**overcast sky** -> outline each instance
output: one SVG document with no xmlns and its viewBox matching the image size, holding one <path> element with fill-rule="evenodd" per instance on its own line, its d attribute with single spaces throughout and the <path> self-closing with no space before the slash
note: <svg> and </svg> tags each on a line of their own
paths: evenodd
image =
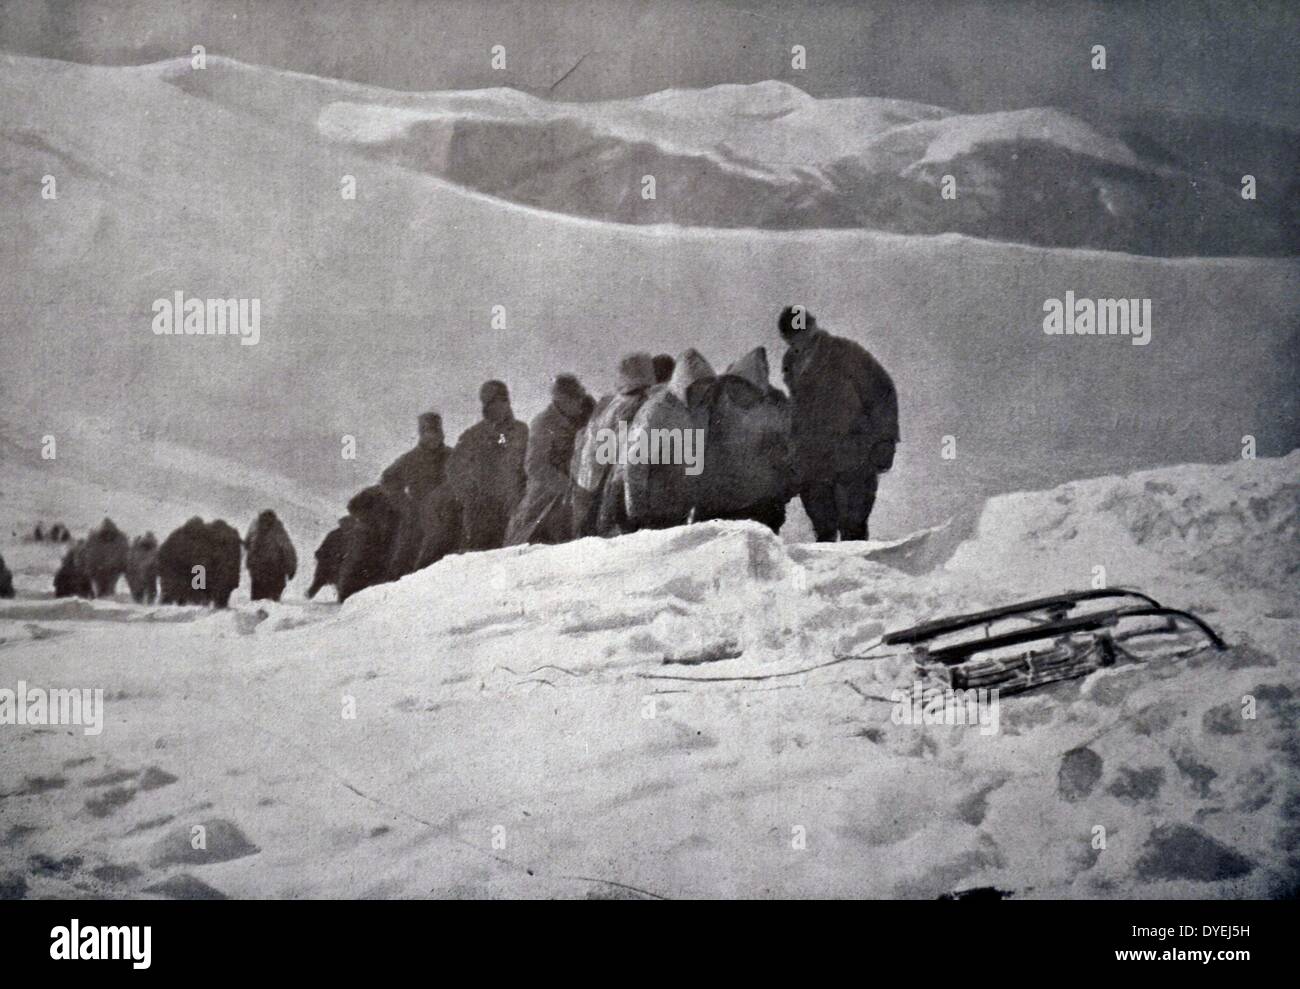
<svg viewBox="0 0 1300 989">
<path fill-rule="evenodd" d="M 727 0 L 267 0 L 0 0 L 0 49 L 88 62 L 135 63 L 185 54 L 194 43 L 240 60 L 410 90 L 508 85 L 569 100 L 623 97 L 669 88 L 783 78 L 818 96 L 867 95 L 909 98 L 973 112 L 1049 104 L 1091 113 L 1157 107 L 1250 117 L 1300 128 L 1300 3 L 1286 0 L 1167 0 L 1100 3 L 1071 0 L 919 0 L 840 2 Z M 1092 44 L 1106 44 L 1110 67 L 1103 73 L 1092 72 L 1087 63 Z M 494 73 L 488 52 L 495 44 L 507 47 L 507 69 Z M 789 64 L 793 44 L 808 48 L 808 69 L 796 72 Z"/>
</svg>

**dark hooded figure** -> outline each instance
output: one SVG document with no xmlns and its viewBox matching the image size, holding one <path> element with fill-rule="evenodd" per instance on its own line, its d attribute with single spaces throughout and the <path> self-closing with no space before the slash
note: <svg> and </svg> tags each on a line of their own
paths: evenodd
<svg viewBox="0 0 1300 989">
<path fill-rule="evenodd" d="M 814 317 L 799 307 L 787 307 L 779 316 L 778 327 L 789 348 L 783 358 L 783 376 L 792 401 L 792 443 L 800 497 L 819 541 L 868 539 L 868 519 L 874 505 L 879 474 L 891 468 L 899 437 L 897 396 L 893 382 L 881 365 L 858 343 L 819 330 Z"/>
<path fill-rule="evenodd" d="M 763 523 L 778 534 L 785 520 L 787 501 L 797 493 L 790 449 L 790 404 L 785 394 L 770 384 L 766 349 L 759 346 L 726 369 L 710 390 L 707 428 L 708 446 L 696 509 L 695 521 L 715 519 L 749 519 Z"/>
<path fill-rule="evenodd" d="M 671 380 L 676 364 L 675 359 L 670 355 L 665 353 L 656 355 L 652 358 L 655 384 L 666 384 Z"/>
<path fill-rule="evenodd" d="M 250 599 L 255 601 L 266 599 L 279 601 L 286 585 L 296 574 L 297 556 L 286 530 L 274 511 L 268 509 L 262 511 L 250 527 L 244 543 L 246 550 L 246 565 L 250 575 Z"/>
<path fill-rule="evenodd" d="M 653 358 L 647 353 L 633 353 L 622 358 L 618 370 L 619 381 L 616 392 L 599 400 L 585 428 L 575 442 L 575 466 L 571 473 L 575 482 L 574 497 L 574 535 L 578 538 L 591 535 L 612 536 L 628 529 L 623 492 L 623 466 L 617 440 L 622 425 L 624 434 L 654 386 Z"/>
<path fill-rule="evenodd" d="M 447 482 L 433 490 L 420 505 L 416 506 L 420 523 L 421 543 L 414 569 L 421 570 L 436 563 L 448 554 L 460 551 L 464 541 L 463 515 L 459 492 L 455 482 L 456 470 L 456 459 L 453 453 Z"/>
<path fill-rule="evenodd" d="M 84 564 L 85 540 L 77 540 L 69 548 L 62 559 L 60 567 L 54 578 L 55 596 L 59 598 L 70 597 L 78 597 L 89 598 L 93 596 L 91 581 Z"/>
<path fill-rule="evenodd" d="M 241 542 L 238 531 L 221 519 L 206 523 L 197 515 L 173 531 L 158 549 L 159 599 L 162 604 L 212 604 L 219 609 L 227 607 L 232 593 L 239 586 L 241 563 Z"/>
<path fill-rule="evenodd" d="M 652 444 L 676 455 L 655 457 L 656 464 L 642 458 L 630 459 L 624 471 L 626 513 L 630 526 L 636 528 L 663 528 L 686 523 L 698 496 L 703 471 L 686 462 L 687 442 L 692 455 L 703 453 L 702 435 L 707 436 L 708 399 L 715 377 L 709 362 L 696 350 L 688 349 L 676 360 L 672 377 L 665 388 L 654 389 L 634 417 L 629 432 L 630 442 Z"/>
<path fill-rule="evenodd" d="M 508 524 L 524 493 L 526 482 L 524 468 L 528 439 L 528 426 L 514 418 L 506 385 L 493 379 L 482 386 L 479 395 L 484 418 L 463 433 L 459 439 L 453 457 L 454 482 L 462 509 L 463 549 L 468 551 L 497 549 L 503 545 Z"/>
<path fill-rule="evenodd" d="M 445 444 L 441 416 L 433 412 L 425 412 L 417 418 L 418 438 L 416 446 L 402 455 L 382 473 L 380 484 L 389 491 L 400 510 L 402 518 L 388 562 L 388 576 L 394 580 L 417 569 L 425 537 L 423 506 L 444 483 L 452 450 Z"/>
<path fill-rule="evenodd" d="M 83 565 L 91 581 L 94 597 L 111 597 L 115 592 L 118 579 L 126 573 L 129 550 L 128 537 L 118 529 L 111 519 L 105 518 L 98 529 L 92 531 L 87 538 L 83 554 Z"/>
<path fill-rule="evenodd" d="M 341 567 L 347 547 L 348 531 L 357 522 L 350 514 L 339 518 L 338 526 L 327 534 L 315 552 L 316 567 L 314 576 L 306 595 L 310 601 L 324 586 L 337 586 Z"/>
<path fill-rule="evenodd" d="M 32 540 L 36 542 L 40 542 L 44 541 L 46 537 L 41 524 L 38 522 L 35 527 L 32 536 Z"/>
<path fill-rule="evenodd" d="M 214 520 L 207 525 L 209 561 L 207 576 L 208 590 L 208 599 L 216 608 L 223 609 L 228 606 L 229 598 L 240 582 L 242 541 L 237 530 L 223 520 Z"/>
<path fill-rule="evenodd" d="M 398 523 L 389 544 L 388 556 L 384 566 L 384 580 L 396 580 L 416 570 L 416 563 L 421 544 L 421 522 L 416 501 L 405 491 L 393 485 L 380 485 L 387 495 L 390 504 L 397 514 Z"/>
<path fill-rule="evenodd" d="M 67 527 L 61 523 L 55 523 L 50 531 L 49 538 L 50 541 L 65 543 L 71 541 L 71 534 Z"/>
<path fill-rule="evenodd" d="M 390 492 L 381 485 L 372 485 L 353 496 L 348 503 L 348 511 L 355 521 L 345 530 L 345 544 L 337 582 L 338 596 L 340 603 L 364 588 L 389 580 L 389 561 L 402 519 L 401 509 Z"/>
<path fill-rule="evenodd" d="M 560 374 L 554 381 L 551 392 L 552 402 L 530 423 L 525 463 L 526 493 L 511 519 L 506 535 L 506 546 L 530 543 L 553 544 L 565 542 L 572 538 L 572 482 L 569 472 L 572 462 L 575 437 L 585 425 L 594 407 L 594 400 L 572 374 Z"/>
<path fill-rule="evenodd" d="M 202 604 L 207 600 L 208 529 L 202 518 L 195 516 L 171 533 L 159 547 L 157 561 L 160 586 L 159 601 L 163 604 Z M 202 566 L 202 571 L 195 570 Z"/>
<path fill-rule="evenodd" d="M 138 603 L 154 603 L 158 594 L 158 542 L 151 530 L 142 536 L 138 536 L 132 541 L 128 554 L 126 577 L 132 600 Z"/>
<path fill-rule="evenodd" d="M 15 596 L 13 584 L 12 574 L 7 567 L 2 555 L 0 557 L 0 599 L 9 599 Z"/>
</svg>

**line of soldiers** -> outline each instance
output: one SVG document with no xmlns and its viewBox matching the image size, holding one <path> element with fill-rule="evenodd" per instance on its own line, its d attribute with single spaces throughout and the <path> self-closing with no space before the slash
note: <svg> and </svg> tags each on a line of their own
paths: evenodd
<svg viewBox="0 0 1300 989">
<path fill-rule="evenodd" d="M 132 599 L 137 603 L 200 604 L 224 608 L 240 583 L 241 553 L 250 575 L 250 600 L 279 600 L 287 584 L 296 573 L 297 557 L 288 533 L 273 510 L 260 511 L 242 541 L 237 530 L 220 518 L 207 522 L 196 516 L 174 530 L 160 545 L 152 530 L 131 540 L 108 518 L 68 548 L 54 577 L 55 597 L 107 598 L 115 595 L 119 579 L 125 576 Z"/>
<path fill-rule="evenodd" d="M 64 524 L 60 522 L 53 523 L 46 531 L 40 522 L 37 522 L 32 532 L 23 536 L 24 542 L 49 542 L 62 543 L 71 541 L 71 533 Z"/>
<path fill-rule="evenodd" d="M 379 483 L 358 493 L 348 502 L 348 512 L 316 551 L 317 571 L 307 597 L 334 583 L 341 601 L 361 589 L 427 567 L 449 553 L 491 549 L 526 543 L 559 543 L 586 536 L 608 536 L 711 519 L 753 519 L 780 531 L 789 499 L 798 494 L 820 541 L 866 539 L 880 473 L 890 469 L 899 437 L 897 397 L 892 380 L 876 360 L 856 342 L 824 332 L 802 307 L 787 307 L 778 317 L 778 330 L 787 347 L 781 371 L 790 396 L 770 384 L 766 349 L 759 346 L 718 374 L 699 352 L 690 348 L 677 357 L 636 352 L 619 361 L 617 389 L 596 402 L 572 374 L 561 374 L 553 381 L 550 404 L 527 425 L 514 417 L 507 385 L 494 379 L 480 387 L 481 420 L 462 434 L 453 450 L 446 444 L 440 415 L 429 411 L 418 417 L 418 443 L 383 471 Z M 647 463 L 601 456 L 605 438 L 621 429 L 627 434 L 700 430 L 705 442 L 702 469 L 695 473 L 682 463 Z"/>
</svg>

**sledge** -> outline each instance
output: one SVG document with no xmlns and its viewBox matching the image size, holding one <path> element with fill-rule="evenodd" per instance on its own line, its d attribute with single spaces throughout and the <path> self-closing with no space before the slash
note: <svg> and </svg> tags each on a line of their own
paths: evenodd
<svg viewBox="0 0 1300 989">
<path fill-rule="evenodd" d="M 991 688 L 1008 695 L 1060 680 L 1076 678 L 1112 664 L 1127 654 L 1119 643 L 1141 636 L 1175 634 L 1190 626 L 1201 634 L 1219 651 L 1228 646 L 1205 621 L 1190 612 L 1165 607 L 1152 597 L 1136 590 L 1118 588 L 1074 592 L 1023 601 L 1002 607 L 932 620 L 885 635 L 882 644 L 910 646 L 921 679 L 932 687 L 943 689 Z M 1083 610 L 1078 606 L 1093 601 L 1121 601 L 1125 603 L 1097 610 Z M 994 625 L 1019 623 L 996 633 Z M 1162 619 L 1156 625 L 1140 619 Z"/>
</svg>

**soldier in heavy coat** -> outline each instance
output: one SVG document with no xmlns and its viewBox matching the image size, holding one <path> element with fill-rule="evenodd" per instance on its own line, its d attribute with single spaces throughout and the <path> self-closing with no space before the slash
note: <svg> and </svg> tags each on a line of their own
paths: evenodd
<svg viewBox="0 0 1300 989">
<path fill-rule="evenodd" d="M 382 472 L 380 484 L 400 490 L 411 496 L 418 503 L 422 503 L 430 492 L 444 482 L 452 448 L 446 446 L 441 416 L 435 412 L 424 412 L 417 419 L 417 441 L 414 447 L 400 456 Z"/>
<path fill-rule="evenodd" d="M 274 511 L 268 509 L 262 511 L 250 527 L 245 541 L 247 569 L 250 575 L 250 599 L 255 601 L 266 599 L 279 601 L 286 585 L 296 575 L 297 557 L 288 533 Z"/>
<path fill-rule="evenodd" d="M 389 579 L 397 579 L 416 570 L 425 535 L 423 506 L 445 482 L 452 451 L 445 443 L 441 416 L 435 412 L 425 412 L 417 420 L 418 440 L 413 448 L 402 455 L 383 471 L 380 483 L 390 494 L 402 515 L 388 564 Z"/>
<path fill-rule="evenodd" d="M 87 538 L 82 558 L 85 571 L 90 578 L 94 597 L 108 597 L 114 595 L 118 579 L 126 573 L 129 544 L 127 536 L 117 528 L 111 519 L 105 518 L 99 528 L 91 532 Z"/>
<path fill-rule="evenodd" d="M 796 492 L 790 446 L 790 406 L 785 394 L 770 384 L 766 349 L 759 346 L 726 369 L 709 392 L 707 446 L 695 517 L 697 521 L 712 519 L 750 519 L 763 523 L 778 533 L 785 520 L 786 504 Z"/>
<path fill-rule="evenodd" d="M 219 608 L 227 608 L 230 596 L 240 583 L 242 543 L 238 531 L 223 520 L 214 520 L 208 524 L 196 515 L 168 536 L 158 549 L 159 599 L 162 604 L 212 604 Z"/>
<path fill-rule="evenodd" d="M 606 440 L 611 433 L 616 434 L 620 423 L 629 426 L 655 384 L 653 358 L 647 353 L 633 353 L 621 359 L 618 371 L 618 385 L 615 393 L 604 397 L 598 402 L 587 425 L 575 441 L 575 467 L 571 472 L 575 482 L 574 497 L 574 533 L 576 537 L 595 535 L 610 536 L 626 530 L 628 526 L 624 497 L 623 464 L 612 462 L 606 453 L 611 447 Z"/>
<path fill-rule="evenodd" d="M 217 519 L 207 524 L 207 600 L 217 608 L 223 609 L 228 606 L 229 598 L 240 583 L 242 541 L 237 530 L 223 520 Z"/>
<path fill-rule="evenodd" d="M 150 531 L 141 536 L 137 536 L 132 542 L 128 554 L 126 577 L 132 599 L 137 603 L 154 603 L 158 594 L 158 551 L 159 545 L 155 535 Z"/>
<path fill-rule="evenodd" d="M 629 443 L 656 444 L 663 450 L 662 437 L 679 444 L 677 452 L 683 452 L 688 434 L 692 451 L 703 457 L 704 443 L 699 440 L 708 433 L 708 395 L 716 376 L 708 361 L 695 349 L 688 349 L 678 357 L 666 387 L 654 389 L 633 418 L 629 432 Z M 633 528 L 663 528 L 686 523 L 694 506 L 703 474 L 684 462 L 667 462 L 675 458 L 655 457 L 666 462 L 654 463 L 629 460 L 623 471 L 624 497 L 629 526 Z"/>
<path fill-rule="evenodd" d="M 347 547 L 348 531 L 357 521 L 350 515 L 345 515 L 339 519 L 337 527 L 327 534 L 315 552 L 316 567 L 312 582 L 306 593 L 306 597 L 310 600 L 325 586 L 337 586 L 340 569 Z"/>
<path fill-rule="evenodd" d="M 163 604 L 178 604 L 203 603 L 207 598 L 206 589 L 194 586 L 199 582 L 193 568 L 197 566 L 204 566 L 202 583 L 206 585 L 207 547 L 208 537 L 207 528 L 202 518 L 195 516 L 172 532 L 162 543 L 158 552 L 158 567 L 160 586 L 159 600 Z"/>
<path fill-rule="evenodd" d="M 818 329 L 815 318 L 800 307 L 788 307 L 779 318 L 778 327 L 789 348 L 783 358 L 783 376 L 792 401 L 792 438 L 800 496 L 819 541 L 868 539 L 868 519 L 875 501 L 879 474 L 892 466 L 895 447 L 900 439 L 896 390 L 890 376 L 867 351 L 855 342 Z"/>
<path fill-rule="evenodd" d="M 71 597 L 89 598 L 94 596 L 90 578 L 85 568 L 84 561 L 85 540 L 78 539 L 72 544 L 63 556 L 60 566 L 54 577 L 54 589 L 56 598 Z"/>
<path fill-rule="evenodd" d="M 375 485 L 364 489 L 349 500 L 347 507 L 355 522 L 347 528 L 343 558 L 340 564 L 337 584 L 338 596 L 340 603 L 363 588 L 389 581 L 389 563 L 393 547 L 402 519 L 402 512 L 392 493 L 381 485 Z"/>
<path fill-rule="evenodd" d="M 453 453 L 447 482 L 434 489 L 416 509 L 418 515 L 421 542 L 416 558 L 414 570 L 421 570 L 437 562 L 447 555 L 462 550 L 464 542 L 463 512 L 458 487 L 454 482 L 455 470 L 455 454 Z"/>
<path fill-rule="evenodd" d="M 528 426 L 513 417 L 508 390 L 503 382 L 492 380 L 483 384 L 479 395 L 484 418 L 461 434 L 453 455 L 454 482 L 461 509 L 463 528 L 462 549 L 467 551 L 496 549 L 503 545 L 510 518 L 523 496 L 526 484 L 524 465 L 528 440 Z"/>
<path fill-rule="evenodd" d="M 572 374 L 561 374 L 553 381 L 551 402 L 530 424 L 525 462 L 526 488 L 525 495 L 512 517 L 506 535 L 506 545 L 533 543 L 556 544 L 572 539 L 572 504 L 573 482 L 570 476 L 575 438 L 591 416 L 595 402 Z"/>
</svg>

